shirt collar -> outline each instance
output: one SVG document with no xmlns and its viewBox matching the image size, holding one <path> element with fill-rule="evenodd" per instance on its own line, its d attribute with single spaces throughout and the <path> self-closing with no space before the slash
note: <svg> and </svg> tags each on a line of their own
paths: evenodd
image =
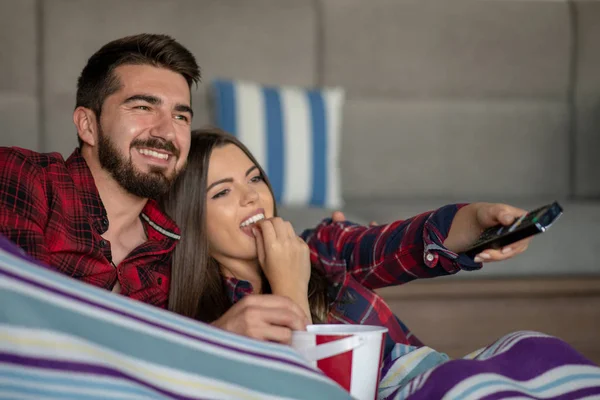
<svg viewBox="0 0 600 400">
<path fill-rule="evenodd" d="M 166 238 L 174 240 L 180 240 L 180 232 L 179 228 L 173 220 L 168 215 L 163 212 L 155 200 L 149 199 L 141 213 L 141 218 L 146 222 L 151 229 L 148 230 L 149 239 L 160 240 Z"/>
<path fill-rule="evenodd" d="M 228 299 L 234 304 L 240 300 L 245 296 L 253 293 L 253 289 L 252 284 L 248 281 L 242 280 L 232 277 L 224 277 L 223 281 Z"/>
</svg>

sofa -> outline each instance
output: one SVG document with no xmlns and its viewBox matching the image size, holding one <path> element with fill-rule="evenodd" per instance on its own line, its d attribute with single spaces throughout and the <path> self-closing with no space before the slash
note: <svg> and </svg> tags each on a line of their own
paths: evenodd
<svg viewBox="0 0 600 400">
<path fill-rule="evenodd" d="M 549 232 L 536 238 L 525 255 L 478 271 L 382 291 L 399 315 L 406 319 L 416 333 L 455 354 L 469 346 L 482 344 L 509 329 L 535 328 L 565 335 L 591 357 L 600 360 L 600 349 L 591 336 L 600 332 L 600 306 L 600 262 L 596 256 L 600 243 L 600 164 L 595 157 L 600 144 L 600 9 L 600 1 L 584 0 L 369 0 L 107 0 L 100 2 L 89 0 L 0 0 L 0 144 L 69 154 L 78 142 L 71 119 L 78 75 L 91 53 L 113 38 L 140 32 L 158 32 L 172 35 L 194 52 L 202 69 L 203 83 L 193 92 L 194 128 L 214 123 L 214 100 L 209 83 L 216 78 L 240 79 L 264 84 L 306 87 L 340 87 L 345 90 L 339 160 L 343 209 L 348 219 L 361 223 L 383 223 L 411 216 L 452 202 L 497 201 L 531 209 L 558 199 L 566 211 Z M 282 207 L 281 212 L 300 232 L 329 215 L 332 210 L 318 207 Z M 453 338 L 439 341 L 436 322 L 444 318 Z M 476 312 L 484 333 L 459 318 Z M 427 303 L 434 314 L 417 311 Z M 524 315 L 524 305 L 539 304 Z"/>
</svg>

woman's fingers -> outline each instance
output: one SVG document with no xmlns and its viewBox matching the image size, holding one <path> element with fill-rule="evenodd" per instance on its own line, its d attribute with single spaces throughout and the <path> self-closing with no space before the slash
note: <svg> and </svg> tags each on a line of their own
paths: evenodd
<svg viewBox="0 0 600 400">
<path fill-rule="evenodd" d="M 480 208 L 479 218 L 479 223 L 485 228 L 494 226 L 499 224 L 504 225 L 509 225 L 515 222 L 520 217 L 526 214 L 528 211 L 505 204 L 486 204 Z"/>
<path fill-rule="evenodd" d="M 334 211 L 332 214 L 332 218 L 333 222 L 343 222 L 347 219 L 346 218 L 343 212 L 339 211 Z"/>
<path fill-rule="evenodd" d="M 258 259 L 260 264 L 264 266 L 265 258 L 265 251 L 263 235 L 261 229 L 257 227 L 252 227 L 252 231 L 256 240 L 257 250 Z"/>
<path fill-rule="evenodd" d="M 267 220 L 260 221 L 261 227 L 264 223 L 266 229 L 270 229 L 272 226 L 273 237 L 272 239 L 269 231 L 265 236 L 265 240 L 272 240 L 276 239 L 281 240 L 288 238 L 292 239 L 293 238 L 297 237 L 297 236 L 292 225 L 289 221 L 286 221 L 279 217 L 275 217 Z"/>
<path fill-rule="evenodd" d="M 288 227 L 286 223 L 282 218 L 278 217 L 274 217 L 269 220 L 271 223 L 274 229 L 277 239 L 281 240 L 282 239 L 289 237 L 288 231 Z"/>
<path fill-rule="evenodd" d="M 477 255 L 474 259 L 475 262 L 487 262 L 502 261 L 513 257 L 524 252 L 527 248 L 532 238 L 528 238 L 504 247 L 500 249 L 488 249 L 484 251 Z"/>
<path fill-rule="evenodd" d="M 262 220 L 257 223 L 258 226 L 262 233 L 263 237 L 264 243 L 271 243 L 276 240 L 277 236 L 275 228 L 272 219 L 267 219 L 269 220 Z"/>
<path fill-rule="evenodd" d="M 291 222 L 287 221 L 285 221 L 287 231 L 289 239 L 294 239 L 298 236 L 295 231 Z"/>
</svg>

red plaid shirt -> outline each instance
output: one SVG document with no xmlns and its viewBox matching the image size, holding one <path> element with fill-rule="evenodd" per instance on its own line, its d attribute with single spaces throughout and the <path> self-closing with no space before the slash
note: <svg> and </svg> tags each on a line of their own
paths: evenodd
<svg viewBox="0 0 600 400">
<path fill-rule="evenodd" d="M 43 154 L 17 148 L 0 148 L 0 233 L 17 244 L 32 256 L 68 275 L 93 285 L 111 290 L 118 280 L 123 295 L 164 308 L 167 304 L 172 252 L 179 238 L 179 231 L 174 222 L 161 212 L 154 201 L 148 201 L 140 217 L 146 228 L 148 240 L 136 248 L 115 268 L 111 262 L 110 243 L 102 238 L 102 234 L 107 231 L 109 221 L 89 168 L 77 148 L 66 162 L 59 153 Z"/>
<path fill-rule="evenodd" d="M 432 212 L 424 213 L 410 219 L 370 228 L 347 222 L 334 222 L 330 219 L 325 220 L 313 230 L 307 230 L 301 235 L 311 249 L 311 263 L 324 273 L 330 283 L 329 297 L 330 303 L 329 323 L 356 324 L 386 326 L 388 330 L 384 354 L 388 354 L 396 343 L 418 346 L 423 345 L 392 312 L 386 303 L 374 290 L 379 288 L 406 283 L 418 278 L 428 278 L 456 273 L 461 269 L 472 270 L 481 268 L 481 264 L 474 262 L 472 258 L 451 252 L 442 245 L 446 237 L 455 214 L 462 205 L 449 205 Z M 252 291 L 251 283 L 231 278 L 226 278 L 226 289 L 233 304 Z"/>
</svg>

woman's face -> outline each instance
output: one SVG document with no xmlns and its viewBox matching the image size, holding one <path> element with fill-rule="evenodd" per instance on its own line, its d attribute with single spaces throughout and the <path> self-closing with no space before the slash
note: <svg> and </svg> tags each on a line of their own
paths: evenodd
<svg viewBox="0 0 600 400">
<path fill-rule="evenodd" d="M 252 232 L 253 223 L 263 218 L 272 218 L 274 211 L 274 199 L 258 168 L 239 147 L 233 144 L 228 144 L 222 147 L 213 149 L 210 158 L 207 177 L 206 221 L 208 238 L 211 255 L 221 264 L 227 264 L 227 260 L 257 260 L 256 241 Z"/>
</svg>

